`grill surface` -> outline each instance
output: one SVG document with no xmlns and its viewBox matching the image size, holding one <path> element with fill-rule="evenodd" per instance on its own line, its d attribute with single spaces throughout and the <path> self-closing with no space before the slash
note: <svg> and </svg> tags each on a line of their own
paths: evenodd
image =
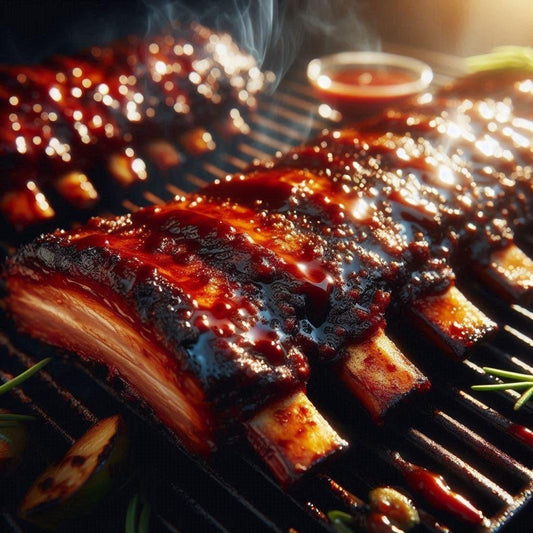
<svg viewBox="0 0 533 533">
<path fill-rule="evenodd" d="M 470 500 L 490 520 L 480 530 L 506 532 L 525 530 L 533 493 L 533 432 L 522 426 L 531 425 L 532 404 L 515 413 L 512 408 L 516 393 L 473 393 L 469 386 L 485 379 L 481 366 L 502 366 L 533 373 L 533 309 L 507 305 L 471 281 L 458 286 L 501 327 L 490 343 L 483 343 L 465 363 L 453 362 L 416 335 L 409 335 L 409 324 L 398 324 L 388 332 L 432 380 L 432 390 L 423 400 L 413 401 L 390 415 L 383 427 L 376 427 L 352 398 L 328 377 L 312 378 L 308 394 L 343 436 L 351 442 L 351 449 L 287 492 L 279 488 L 244 441 L 238 440 L 224 447 L 207 463 L 189 455 L 166 431 L 153 422 L 140 405 L 124 400 L 120 383 L 108 385 L 99 369 L 87 370 L 73 358 L 55 358 L 45 370 L 2 399 L 2 407 L 36 415 L 29 456 L 15 477 L 0 486 L 0 531 L 32 531 L 16 517 L 16 506 L 29 484 L 47 464 L 57 458 L 98 419 L 120 411 L 126 417 L 133 437 L 135 470 L 126 486 L 87 521 L 70 526 L 76 531 L 121 531 L 129 497 L 142 486 L 153 506 L 150 531 L 332 531 L 323 514 L 329 510 L 350 508 L 342 488 L 365 501 L 369 488 L 386 484 L 408 490 L 390 455 L 396 450 L 406 459 L 443 475 L 452 487 Z M 182 191 L 190 191 L 215 178 L 246 168 L 255 158 L 266 159 L 316 134 L 330 123 L 318 116 L 318 106 L 300 71 L 296 72 L 280 86 L 273 96 L 265 97 L 250 120 L 251 133 L 225 143 L 218 139 L 217 151 L 186 164 L 169 177 L 156 174 L 147 187 L 130 191 L 126 200 L 111 199 L 99 209 L 117 213 L 168 200 Z M 0 377 L 5 381 L 45 356 L 56 352 L 16 333 L 9 319 L 2 315 L 0 339 Z M 472 527 L 454 519 L 449 513 L 438 511 L 413 494 L 420 509 L 427 513 L 420 531 L 472 531 Z M 460 72 L 458 63 L 445 56 L 417 54 L 435 67 L 437 84 Z M 526 237 L 521 245 L 532 255 L 533 245 Z M 15 243 L 13 238 L 4 242 L 6 252 Z M 53 224 L 68 224 L 70 215 Z"/>
</svg>

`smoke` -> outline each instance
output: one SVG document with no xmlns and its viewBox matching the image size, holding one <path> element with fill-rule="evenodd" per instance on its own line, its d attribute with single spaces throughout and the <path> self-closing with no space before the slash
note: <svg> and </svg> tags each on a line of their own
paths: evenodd
<svg viewBox="0 0 533 533">
<path fill-rule="evenodd" d="M 147 19 L 146 33 L 153 33 L 178 22 L 184 24 L 195 20 L 216 30 L 227 31 L 246 50 L 254 56 L 262 69 L 274 72 L 279 82 L 290 67 L 297 61 L 308 61 L 311 57 L 343 50 L 380 50 L 380 41 L 368 18 L 369 3 L 365 0 L 252 0 L 198 1 L 194 2 L 159 0 L 143 0 L 149 12 Z"/>
<path fill-rule="evenodd" d="M 104 0 L 85 0 L 81 2 L 66 2 L 62 0 L 28 0 L 28 2 L 0 2 L 0 49 L 0 59 L 4 62 L 39 62 L 56 53 L 72 53 L 84 48 L 122 38 L 131 33 L 148 35 L 157 33 L 174 26 L 197 21 L 216 30 L 226 31 L 245 49 L 253 54 L 262 69 L 274 71 L 279 81 L 295 61 L 306 61 L 321 54 L 350 49 L 379 49 L 379 40 L 369 22 L 370 0 L 115 0 L 111 2 Z"/>
</svg>

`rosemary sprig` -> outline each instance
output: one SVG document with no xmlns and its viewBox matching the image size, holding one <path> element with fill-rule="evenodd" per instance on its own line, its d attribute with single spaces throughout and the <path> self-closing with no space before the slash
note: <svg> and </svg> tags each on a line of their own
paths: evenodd
<svg viewBox="0 0 533 533">
<path fill-rule="evenodd" d="M 483 369 L 487 374 L 495 376 L 502 379 L 514 380 L 515 381 L 493 384 L 475 385 L 471 386 L 472 390 L 482 391 L 515 390 L 519 390 L 526 389 L 514 405 L 514 410 L 517 410 L 527 403 L 533 395 L 533 375 L 508 371 L 501 369 L 489 367 L 483 367 Z"/>
<path fill-rule="evenodd" d="M 43 368 L 52 358 L 47 358 L 40 361 L 29 368 L 25 371 L 0 386 L 0 395 L 4 394 L 22 383 Z"/>
</svg>

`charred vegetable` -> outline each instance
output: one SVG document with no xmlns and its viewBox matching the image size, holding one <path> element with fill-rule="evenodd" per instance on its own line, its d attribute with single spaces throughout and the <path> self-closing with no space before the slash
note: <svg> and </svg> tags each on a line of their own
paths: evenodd
<svg viewBox="0 0 533 533">
<path fill-rule="evenodd" d="M 379 513 L 387 516 L 390 522 L 402 530 L 407 531 L 419 524 L 420 520 L 417 510 L 410 499 L 400 492 L 390 487 L 378 487 L 369 492 L 369 498 L 370 507 L 374 513 Z"/>
<path fill-rule="evenodd" d="M 27 417 L 22 415 L 16 415 L 4 409 L 0 409 L 0 476 L 8 473 L 13 470 L 20 461 L 27 447 L 28 439 L 28 430 L 26 422 Z"/>
<path fill-rule="evenodd" d="M 123 420 L 118 415 L 104 419 L 94 426 L 75 443 L 60 462 L 49 467 L 33 484 L 23 499 L 19 512 L 21 517 L 43 528 L 54 529 L 64 522 L 90 510 L 108 493 L 124 466 L 128 451 L 127 431 Z"/>
<path fill-rule="evenodd" d="M 14 469 L 21 459 L 27 447 L 28 439 L 28 431 L 26 423 L 35 419 L 31 416 L 12 413 L 4 409 L 0 409 L 0 476 L 10 472 Z M 6 382 L 0 385 L 0 395 L 4 394 L 21 384 L 45 366 L 50 361 L 50 357 L 37 363 L 25 371 Z"/>
</svg>

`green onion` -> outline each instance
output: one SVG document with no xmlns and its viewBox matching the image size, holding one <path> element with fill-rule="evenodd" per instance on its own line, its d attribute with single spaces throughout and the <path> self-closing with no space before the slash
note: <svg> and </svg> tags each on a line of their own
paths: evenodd
<svg viewBox="0 0 533 533">
<path fill-rule="evenodd" d="M 7 421 L 24 422 L 31 421 L 35 420 L 35 417 L 31 415 L 24 415 L 12 413 L 0 413 L 0 422 Z"/>
<path fill-rule="evenodd" d="M 515 390 L 526 389 L 515 404 L 513 409 L 518 410 L 529 401 L 533 395 L 533 375 L 529 374 L 514 372 L 496 368 L 488 367 L 483 367 L 483 370 L 488 374 L 503 379 L 515 380 L 516 381 L 502 383 L 492 384 L 475 385 L 471 386 L 472 390 L 482 391 Z"/>
<path fill-rule="evenodd" d="M 43 368 L 52 358 L 46 358 L 37 363 L 25 371 L 0 386 L 0 395 L 1 395 L 9 391 L 13 388 L 19 385 L 25 381 L 34 374 Z"/>
<path fill-rule="evenodd" d="M 511 46 L 501 46 L 495 48 L 489 53 L 468 57 L 466 60 L 468 68 L 472 71 L 476 72 L 480 71 L 510 69 L 533 70 L 533 49 L 529 47 Z"/>
<path fill-rule="evenodd" d="M 353 525 L 353 519 L 351 515 L 347 513 L 337 510 L 333 510 L 326 513 L 333 527 L 337 533 L 355 533 L 351 526 Z"/>
</svg>

